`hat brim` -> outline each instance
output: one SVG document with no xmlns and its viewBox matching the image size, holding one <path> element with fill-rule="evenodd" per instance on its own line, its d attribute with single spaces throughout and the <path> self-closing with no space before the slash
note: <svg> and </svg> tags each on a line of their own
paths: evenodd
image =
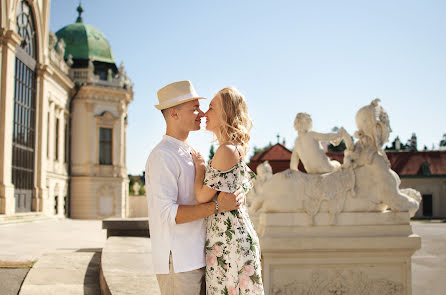
<svg viewBox="0 0 446 295">
<path fill-rule="evenodd" d="M 156 108 L 159 110 L 167 109 L 168 108 L 182 104 L 193 100 L 200 99 L 208 99 L 204 97 L 193 97 L 191 98 L 186 99 L 179 101 L 173 102 L 165 104 L 161 104 L 155 105 L 155 109 Z"/>
</svg>

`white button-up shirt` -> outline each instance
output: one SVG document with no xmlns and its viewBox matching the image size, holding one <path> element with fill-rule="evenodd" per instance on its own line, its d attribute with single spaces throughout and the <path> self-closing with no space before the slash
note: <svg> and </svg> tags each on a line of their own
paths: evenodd
<svg viewBox="0 0 446 295">
<path fill-rule="evenodd" d="M 150 234 L 152 246 L 152 256 L 155 274 L 169 274 L 169 253 L 172 252 L 173 267 L 175 273 L 189 271 L 205 267 L 205 247 L 206 231 L 205 218 L 182 224 L 176 224 L 175 219 L 179 205 L 193 205 L 197 204 L 194 191 L 195 168 L 191 154 L 191 149 L 188 144 L 165 134 L 162 140 L 151 152 L 146 163 L 145 172 Z"/>
</svg>

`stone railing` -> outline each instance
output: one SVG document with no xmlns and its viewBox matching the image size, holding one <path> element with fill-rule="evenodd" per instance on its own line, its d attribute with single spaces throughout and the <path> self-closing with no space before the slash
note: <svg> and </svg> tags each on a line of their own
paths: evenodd
<svg viewBox="0 0 446 295">
<path fill-rule="evenodd" d="M 106 80 L 100 79 L 99 75 L 95 75 L 93 70 L 90 66 L 89 68 L 71 68 L 69 71 L 69 76 L 73 81 L 87 84 L 91 84 L 109 87 L 123 88 L 127 89 L 131 89 L 133 85 L 132 85 L 130 81 L 125 79 L 122 77 L 118 77 L 116 78 L 112 77 Z"/>
</svg>

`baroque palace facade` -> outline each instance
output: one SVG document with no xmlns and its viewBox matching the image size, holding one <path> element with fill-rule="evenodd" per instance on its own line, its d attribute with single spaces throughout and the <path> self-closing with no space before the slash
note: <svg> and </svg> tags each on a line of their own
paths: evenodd
<svg viewBox="0 0 446 295">
<path fill-rule="evenodd" d="M 96 219 L 113 216 L 124 217 L 128 211 L 128 180 L 126 166 L 126 142 L 127 108 L 133 99 L 133 86 L 126 73 L 122 64 L 117 67 L 108 41 L 99 30 L 83 22 L 81 5 L 77 8 L 79 15 L 75 22 L 61 29 L 55 34 L 49 31 L 50 9 L 50 0 L 1 0 L 0 12 L 0 216 L 11 216 L 34 213 L 52 216 L 69 216 L 73 218 Z"/>
</svg>

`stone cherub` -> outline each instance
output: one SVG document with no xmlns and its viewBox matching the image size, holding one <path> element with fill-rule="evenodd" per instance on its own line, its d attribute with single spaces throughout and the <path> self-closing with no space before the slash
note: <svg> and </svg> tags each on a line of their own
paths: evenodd
<svg viewBox="0 0 446 295">
<path fill-rule="evenodd" d="M 256 196 L 262 195 L 263 191 L 263 187 L 266 182 L 273 176 L 272 168 L 268 161 L 264 161 L 263 163 L 257 166 L 256 170 L 257 174 L 253 184 L 253 188 L 248 192 L 247 199 L 247 203 L 249 210 L 249 214 L 252 222 L 255 228 L 259 227 L 258 226 L 260 212 L 251 212 L 251 206 L 255 201 Z"/>
<path fill-rule="evenodd" d="M 352 146 L 352 139 L 342 126 L 337 132 L 327 133 L 319 133 L 312 130 L 312 120 L 310 115 L 306 113 L 297 113 L 294 123 L 294 126 L 298 133 L 294 148 L 291 156 L 290 169 L 297 171 L 299 162 L 301 160 L 308 174 L 322 174 L 340 170 L 341 165 L 338 161 L 330 160 L 322 147 L 321 142 L 331 142 L 334 146 L 339 145 L 343 138 L 345 141 L 347 146 Z"/>
<path fill-rule="evenodd" d="M 263 191 L 263 187 L 264 183 L 268 181 L 272 176 L 273 175 L 272 168 L 268 161 L 264 161 L 263 163 L 257 166 L 256 171 L 257 173 L 255 181 L 254 179 L 253 187 L 249 192 L 247 196 L 247 202 L 249 207 L 251 203 L 252 202 L 252 198 L 255 198 L 255 196 L 261 194 Z"/>
</svg>

